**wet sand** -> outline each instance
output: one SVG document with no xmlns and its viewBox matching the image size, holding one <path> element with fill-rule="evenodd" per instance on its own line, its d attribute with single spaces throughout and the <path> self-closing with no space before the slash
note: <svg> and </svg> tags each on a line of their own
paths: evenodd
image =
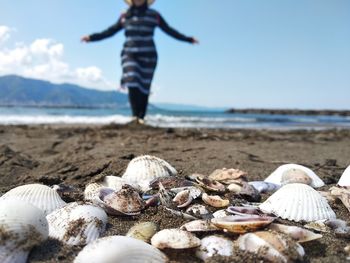
<svg viewBox="0 0 350 263">
<path fill-rule="evenodd" d="M 297 163 L 310 167 L 328 184 L 323 190 L 335 184 L 350 161 L 350 130 L 306 131 L 225 130 L 161 129 L 146 127 L 112 125 L 108 126 L 78 126 L 52 125 L 50 126 L 0 126 L 0 194 L 16 186 L 28 183 L 40 183 L 51 185 L 63 183 L 80 189 L 74 197 L 66 197 L 67 201 L 82 200 L 82 193 L 86 184 L 92 181 L 97 181 L 107 175 L 121 176 L 130 160 L 134 157 L 143 154 L 149 154 L 165 159 L 177 169 L 181 176 L 197 173 L 208 174 L 218 168 L 237 168 L 248 172 L 250 181 L 264 179 L 282 163 Z M 130 227 L 139 221 L 153 221 L 158 223 L 161 229 L 178 227 L 186 221 L 171 214 L 160 207 L 148 209 L 139 216 L 129 217 L 109 217 L 109 223 L 106 235 L 124 235 Z M 349 240 L 326 233 L 323 238 L 303 245 L 306 252 L 305 262 L 345 262 L 346 256 L 343 250 Z M 69 248 L 54 240 L 49 240 L 30 253 L 29 262 L 72 262 L 81 247 Z M 176 251 L 164 250 L 173 262 L 201 262 L 194 257 L 193 250 Z M 216 257 L 211 262 L 251 262 L 256 262 L 259 258 L 237 251 L 237 255 L 229 259 Z M 331 204 L 338 217 L 348 221 L 350 212 L 339 202 Z M 229 238 L 236 239 L 236 235 Z"/>
</svg>

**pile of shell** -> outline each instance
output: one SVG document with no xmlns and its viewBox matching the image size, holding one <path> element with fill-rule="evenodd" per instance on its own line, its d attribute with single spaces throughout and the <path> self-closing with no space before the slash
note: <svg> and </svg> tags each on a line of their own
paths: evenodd
<svg viewBox="0 0 350 263">
<path fill-rule="evenodd" d="M 292 164 L 282 165 L 262 182 L 256 181 L 249 182 L 247 173 L 236 169 L 217 169 L 211 175 L 192 174 L 185 178 L 177 176 L 177 171 L 167 162 L 154 156 L 140 156 L 131 161 L 122 177 L 106 176 L 102 182 L 87 185 L 84 192 L 85 203 L 65 203 L 56 190 L 47 186 L 36 184 L 17 187 L 4 194 L 0 199 L 0 262 L 26 262 L 28 254 L 32 248 L 50 237 L 59 240 L 69 246 L 85 246 L 73 262 L 167 262 L 168 258 L 161 250 L 166 249 L 182 249 L 195 248 L 197 258 L 204 260 L 216 255 L 231 256 L 237 249 L 257 254 L 261 258 L 274 262 L 288 262 L 302 259 L 305 253 L 301 243 L 323 238 L 320 232 L 334 232 L 340 235 L 349 235 L 350 229 L 344 221 L 337 219 L 327 200 L 339 198 L 350 209 L 350 166 L 344 173 L 339 182 L 339 187 L 332 187 L 329 192 L 318 192 L 315 188 L 324 186 L 324 182 L 310 169 L 300 165 Z M 150 222 L 140 223 L 131 228 L 126 236 L 104 236 L 108 216 L 132 216 L 140 214 L 151 206 L 162 205 L 173 214 L 189 220 L 179 228 L 159 230 L 157 224 Z M 280 218 L 294 222 L 305 223 L 305 228 L 276 223 Z M 261 192 L 270 195 L 265 202 L 261 203 Z"/>
</svg>

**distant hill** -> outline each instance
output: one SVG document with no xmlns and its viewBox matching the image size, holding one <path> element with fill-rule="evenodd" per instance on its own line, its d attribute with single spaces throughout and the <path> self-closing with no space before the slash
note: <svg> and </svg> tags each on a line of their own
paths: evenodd
<svg viewBox="0 0 350 263">
<path fill-rule="evenodd" d="M 54 84 L 46 81 L 31 79 L 13 75 L 9 75 L 0 77 L 0 106 L 25 106 L 48 107 L 124 107 L 128 105 L 128 100 L 127 95 L 114 91 L 100 91 L 81 87 L 77 85 L 69 84 Z"/>
</svg>

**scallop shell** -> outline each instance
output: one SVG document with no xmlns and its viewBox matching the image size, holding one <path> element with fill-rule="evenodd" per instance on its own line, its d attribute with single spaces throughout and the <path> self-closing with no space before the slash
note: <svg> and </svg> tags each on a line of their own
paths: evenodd
<svg viewBox="0 0 350 263">
<path fill-rule="evenodd" d="M 318 220 L 335 218 L 336 216 L 324 197 L 321 196 L 318 192 L 308 185 L 302 184 L 287 184 L 281 188 L 271 196 L 263 203 L 258 207 L 265 213 L 270 213 L 282 218 L 297 222 L 302 221 L 310 222 Z"/>
<path fill-rule="evenodd" d="M 141 156 L 133 159 L 129 164 L 122 178 L 131 183 L 137 184 L 141 187 L 143 191 L 147 191 L 150 187 L 149 188 L 149 183 L 156 178 L 160 177 L 171 176 L 175 176 L 177 173 L 176 169 L 174 168 L 168 163 L 164 160 L 153 156 L 145 155 L 146 156 Z"/>
<path fill-rule="evenodd" d="M 265 182 L 273 183 L 278 185 L 282 185 L 283 184 L 282 177 L 288 173 L 288 171 L 302 171 L 310 177 L 310 186 L 317 188 L 321 187 L 325 185 L 323 181 L 310 169 L 304 166 L 296 164 L 286 164 L 279 167 L 269 176 L 265 179 Z"/>
<path fill-rule="evenodd" d="M 196 256 L 200 259 L 204 261 L 211 257 L 218 255 L 223 256 L 231 256 L 233 253 L 233 249 L 234 243 L 230 240 L 226 238 L 218 236 L 207 236 L 201 240 L 201 245 L 196 250 Z"/>
<path fill-rule="evenodd" d="M 98 239 L 84 247 L 84 248 L 77 256 L 74 261 L 74 263 L 103 263 L 119 262 L 138 263 L 142 263 L 146 262 L 151 263 L 163 263 L 168 262 L 168 257 L 156 248 L 140 240 L 135 239 L 130 237 L 120 236 L 110 236 Z"/>
<path fill-rule="evenodd" d="M 178 229 L 164 229 L 154 235 L 151 240 L 151 244 L 156 247 L 162 249 L 166 248 L 181 249 L 197 247 L 201 245 L 200 239 L 199 239 L 191 233 L 189 232 Z"/>
<path fill-rule="evenodd" d="M 145 242 L 149 243 L 153 235 L 158 231 L 158 225 L 152 222 L 141 222 L 143 223 L 139 223 L 130 228 L 126 236 L 141 240 Z"/>
<path fill-rule="evenodd" d="M 29 184 L 14 188 L 9 191 L 3 195 L 0 199 L 16 198 L 32 204 L 42 210 L 46 215 L 57 209 L 62 207 L 66 205 L 66 204 L 61 198 L 57 192 L 51 188 L 47 186 L 39 184 Z"/>
<path fill-rule="evenodd" d="M 338 185 L 341 186 L 350 186 L 350 164 L 343 173 L 341 177 L 338 182 Z"/>
<path fill-rule="evenodd" d="M 49 237 L 57 239 L 68 245 L 74 246 L 75 245 L 85 245 L 99 238 L 99 237 L 105 230 L 107 221 L 108 221 L 107 215 L 102 208 L 91 205 L 80 205 L 77 203 L 71 203 L 66 206 L 53 212 L 46 217 L 49 224 Z"/>
<path fill-rule="evenodd" d="M 8 199 L 0 201 L 0 262 L 5 263 L 26 263 L 28 255 L 31 249 L 35 246 L 46 240 L 48 236 L 48 224 L 43 211 L 29 203 L 25 202 L 22 200 L 13 198 L 13 199 L 8 198 Z"/>
<path fill-rule="evenodd" d="M 244 251 L 248 251 L 257 254 L 270 262 L 300 262 L 305 254 L 305 252 L 302 246 L 292 240 L 280 235 L 276 233 L 264 231 L 262 232 L 248 233 L 238 238 L 237 242 L 240 249 Z"/>
</svg>

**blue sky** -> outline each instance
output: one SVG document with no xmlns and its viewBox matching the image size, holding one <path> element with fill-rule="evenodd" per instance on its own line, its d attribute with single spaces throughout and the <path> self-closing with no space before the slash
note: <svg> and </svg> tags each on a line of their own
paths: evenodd
<svg viewBox="0 0 350 263">
<path fill-rule="evenodd" d="M 170 25 L 187 35 L 194 36 L 200 40 L 200 45 L 196 46 L 174 40 L 158 29 L 155 36 L 159 56 L 159 61 L 152 89 L 151 102 L 166 102 L 220 107 L 319 108 L 349 109 L 350 85 L 350 0 L 220 0 L 157 0 L 153 7 L 159 11 Z M 82 35 L 100 31 L 114 23 L 126 6 L 122 0 L 107 0 L 103 1 L 87 0 L 1 0 L 0 19 L 0 75 L 13 73 L 45 79 L 55 82 L 72 82 L 101 89 L 116 89 L 121 75 L 120 62 L 120 53 L 124 37 L 123 33 L 102 42 L 82 44 L 78 41 Z"/>
</svg>

